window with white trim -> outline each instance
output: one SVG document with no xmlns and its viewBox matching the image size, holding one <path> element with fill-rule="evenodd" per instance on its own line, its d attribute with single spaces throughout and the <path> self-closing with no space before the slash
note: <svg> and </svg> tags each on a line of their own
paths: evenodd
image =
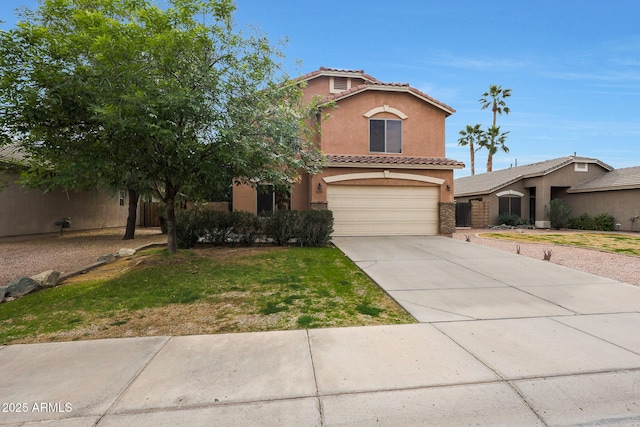
<svg viewBox="0 0 640 427">
<path fill-rule="evenodd" d="M 370 119 L 370 131 L 369 135 L 370 139 L 370 152 L 389 153 L 402 153 L 402 120 L 384 119 Z"/>
</svg>

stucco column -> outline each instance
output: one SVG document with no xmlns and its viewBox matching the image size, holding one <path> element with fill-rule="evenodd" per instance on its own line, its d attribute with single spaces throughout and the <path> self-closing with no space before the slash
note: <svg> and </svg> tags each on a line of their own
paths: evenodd
<svg viewBox="0 0 640 427">
<path fill-rule="evenodd" d="M 550 228 L 550 221 L 545 211 L 545 207 L 549 206 L 551 199 L 551 190 L 550 186 L 546 185 L 541 185 L 536 187 L 536 217 L 535 226 L 538 228 Z"/>
</svg>

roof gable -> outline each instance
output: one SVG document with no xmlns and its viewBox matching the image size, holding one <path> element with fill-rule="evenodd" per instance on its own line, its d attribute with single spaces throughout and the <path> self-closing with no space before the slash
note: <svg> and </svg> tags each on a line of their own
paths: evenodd
<svg viewBox="0 0 640 427">
<path fill-rule="evenodd" d="M 597 164 L 609 171 L 613 170 L 612 167 L 596 159 L 583 157 L 568 156 L 525 165 L 519 166 L 481 174 L 459 178 L 455 180 L 454 188 L 455 196 L 463 196 L 481 194 L 488 194 L 522 179 L 543 176 L 553 172 L 567 165 L 575 163 L 592 163 Z"/>
<path fill-rule="evenodd" d="M 368 91 L 378 91 L 407 93 L 441 110 L 448 116 L 455 113 L 455 109 L 433 98 L 421 91 L 412 87 L 407 83 L 385 83 L 365 73 L 364 70 L 349 70 L 321 67 L 320 69 L 304 75 L 296 79 L 296 81 L 307 81 L 321 77 L 347 77 L 364 79 L 364 83 L 352 87 L 344 91 L 326 96 L 321 100 L 321 104 L 333 101 L 338 101 Z"/>
<path fill-rule="evenodd" d="M 624 168 L 614 170 L 571 187 L 567 192 L 571 193 L 592 192 L 599 191 L 620 190 L 629 189 L 640 189 L 640 166 Z"/>
</svg>

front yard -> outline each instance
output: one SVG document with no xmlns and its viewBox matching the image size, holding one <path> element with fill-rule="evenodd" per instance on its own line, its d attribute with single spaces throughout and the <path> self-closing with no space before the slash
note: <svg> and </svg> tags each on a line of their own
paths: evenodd
<svg viewBox="0 0 640 427">
<path fill-rule="evenodd" d="M 481 236 L 491 238 L 508 240 L 516 242 L 531 243 L 545 243 L 578 247 L 605 251 L 615 253 L 640 256 L 640 235 L 637 236 L 628 234 L 608 233 L 570 232 L 561 233 L 545 232 L 516 233 L 512 232 L 492 232 L 490 233 L 482 233 Z"/>
<path fill-rule="evenodd" d="M 62 286 L 41 291 L 0 305 L 0 344 L 42 342 L 136 336 L 201 334 L 387 324 L 411 323 L 416 322 L 336 248 L 295 248 L 256 247 L 252 248 L 205 248 L 181 251 L 176 256 L 167 256 L 165 249 L 147 250 L 66 281 Z"/>
</svg>

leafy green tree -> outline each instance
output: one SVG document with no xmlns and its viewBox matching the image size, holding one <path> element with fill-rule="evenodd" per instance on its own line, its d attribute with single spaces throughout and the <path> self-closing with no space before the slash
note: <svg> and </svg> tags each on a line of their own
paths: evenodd
<svg viewBox="0 0 640 427">
<path fill-rule="evenodd" d="M 233 0 L 169 0 L 166 8 L 160 8 L 150 0 L 44 0 L 37 11 L 27 13 L 16 29 L 0 33 L 0 131 L 17 139 L 29 158 L 33 177 L 49 177 L 51 185 L 75 188 L 86 186 L 125 187 L 137 193 L 152 192 L 164 202 L 166 209 L 169 253 L 177 252 L 175 200 L 181 193 L 197 198 L 233 178 L 238 182 L 268 181 L 280 189 L 289 189 L 303 171 L 315 173 L 321 165 L 321 156 L 306 133 L 315 131 L 305 126 L 306 119 L 317 111 L 314 105 L 303 105 L 300 87 L 281 73 L 277 58 L 280 54 L 262 37 L 244 37 L 233 29 Z"/>
<path fill-rule="evenodd" d="M 458 145 L 463 146 L 469 146 L 470 152 L 471 175 L 475 175 L 475 151 L 480 147 L 476 148 L 474 144 L 478 144 L 482 142 L 485 138 L 485 134 L 481 127 L 480 123 L 475 125 L 476 126 L 467 125 L 465 129 L 460 131 L 461 138 L 458 139 Z"/>
<path fill-rule="evenodd" d="M 488 92 L 483 93 L 482 98 L 479 99 L 483 109 L 491 108 L 493 116 L 492 126 L 488 128 L 486 135 L 486 139 L 480 146 L 488 150 L 487 167 L 487 172 L 492 172 L 493 157 L 499 149 L 507 153 L 509 150 L 505 143 L 508 132 L 501 133 L 498 125 L 497 127 L 497 114 L 503 114 L 508 115 L 510 110 L 504 99 L 511 96 L 511 89 L 506 88 L 504 89 L 499 85 L 490 85 Z"/>
</svg>

